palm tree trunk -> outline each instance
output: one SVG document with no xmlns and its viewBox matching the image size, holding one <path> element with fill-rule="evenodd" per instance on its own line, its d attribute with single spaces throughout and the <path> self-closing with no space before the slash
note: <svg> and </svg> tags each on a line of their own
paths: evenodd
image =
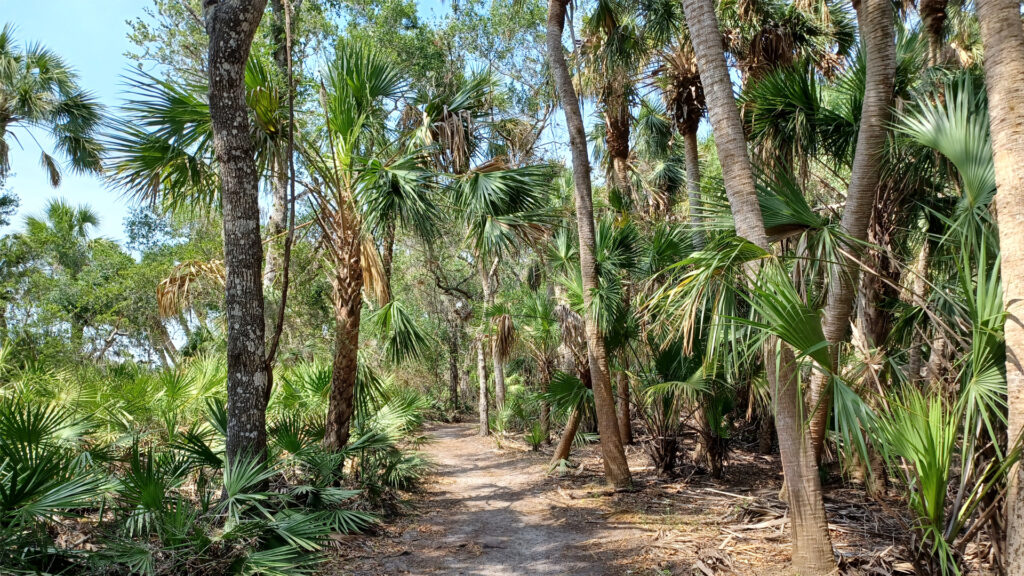
<svg viewBox="0 0 1024 576">
<path fill-rule="evenodd" d="M 504 374 L 504 359 L 497 345 L 498 338 L 491 338 L 491 355 L 493 364 L 495 395 L 495 406 L 498 410 L 504 405 L 506 393 Z M 478 266 L 483 292 L 485 311 L 493 306 L 495 301 L 493 275 L 481 256 Z"/>
<path fill-rule="evenodd" d="M 344 245 L 335 248 L 335 276 L 333 282 L 334 307 L 336 326 L 332 378 L 324 443 L 325 447 L 336 450 L 343 448 L 349 440 L 351 421 L 354 412 L 359 340 L 359 328 L 362 303 L 363 276 L 361 262 L 360 240 L 358 230 L 350 230 L 342 237 Z"/>
<path fill-rule="evenodd" d="M 566 63 L 562 42 L 567 0 L 548 0 L 547 43 L 548 57 L 556 87 L 566 119 L 571 148 L 584 306 L 588 310 L 592 309 L 592 293 L 597 289 L 597 272 L 595 256 L 595 230 L 589 161 L 585 130 L 576 92 Z M 606 480 L 616 487 L 628 487 L 631 483 L 631 476 L 619 435 L 614 399 L 611 387 L 607 357 L 603 337 L 593 319 L 588 313 L 584 319 L 588 348 L 588 356 Z"/>
<path fill-rule="evenodd" d="M 861 0 L 858 7 L 858 18 L 866 54 L 865 96 L 863 101 L 860 126 L 847 196 L 840 227 L 844 235 L 855 240 L 845 247 L 856 254 L 861 251 L 856 241 L 865 241 L 880 178 L 881 157 L 886 141 L 896 65 L 896 58 L 892 6 L 890 0 Z M 839 347 L 847 336 L 858 283 L 859 265 L 851 261 L 844 261 L 831 268 L 823 330 L 829 344 L 833 365 L 839 365 Z M 822 372 L 815 372 L 811 379 L 810 399 L 813 411 L 809 429 L 816 458 L 820 461 L 828 420 L 831 397 L 827 384 L 829 378 Z"/>
<path fill-rule="evenodd" d="M 689 203 L 689 217 L 690 223 L 695 229 L 693 243 L 696 250 L 703 250 L 705 243 L 704 233 L 700 228 L 702 221 L 700 214 L 701 208 L 700 173 L 698 141 L 696 129 L 683 133 L 686 175 L 687 180 L 686 186 Z"/>
<path fill-rule="evenodd" d="M 1024 428 L 1024 344 L 1024 325 L 1020 322 L 1024 311 L 1024 111 L 1021 107 L 1021 80 L 1024 76 L 1024 29 L 1021 25 L 1019 1 L 1015 0 L 977 0 L 976 5 L 985 55 L 984 66 L 997 190 L 996 198 L 1002 259 L 1001 275 L 1004 305 L 1008 315 L 1005 325 L 1006 363 L 1008 405 L 1008 438 L 1015 442 Z M 1008 481 L 1006 506 L 1007 514 L 1006 565 L 1008 574 L 1021 574 L 1024 570 L 1024 473 L 1018 463 L 1011 472 Z"/>
<path fill-rule="evenodd" d="M 568 460 L 574 439 L 580 425 L 582 418 L 582 411 L 578 408 L 572 410 L 554 453 L 550 463 L 552 467 L 563 460 Z"/>
<path fill-rule="evenodd" d="M 620 439 L 623 445 L 629 445 L 633 443 L 630 409 L 630 392 L 627 372 L 624 369 L 617 372 L 616 376 L 617 408 L 617 415 Z"/>
<path fill-rule="evenodd" d="M 206 26 L 209 39 L 208 58 L 210 112 L 215 152 L 220 176 L 226 278 L 225 285 L 225 305 L 227 325 L 227 395 L 228 428 L 225 447 L 228 463 L 245 454 L 263 458 L 266 451 L 266 410 L 265 395 L 268 382 L 265 352 L 264 300 L 261 280 L 263 257 L 260 233 L 258 176 L 245 96 L 244 73 L 252 41 L 265 7 L 266 0 L 221 0 L 205 10 Z"/>
<path fill-rule="evenodd" d="M 453 410 L 457 409 L 459 405 L 459 336 L 457 322 L 449 322 L 449 329 L 448 347 L 449 365 L 449 404 Z"/>
<path fill-rule="evenodd" d="M 479 436 L 489 436 L 488 406 L 487 391 L 487 370 L 485 354 L 485 337 L 481 336 L 477 343 L 477 368 L 479 388 L 478 404 L 479 424 Z"/>
<path fill-rule="evenodd" d="M 792 521 L 793 571 L 806 576 L 832 573 L 836 567 L 832 552 L 819 480 L 809 439 L 803 432 L 802 400 L 796 377 L 792 349 L 771 338 L 764 355 L 775 406 L 779 446 Z M 695 53 L 723 173 L 725 188 L 733 214 L 737 234 L 765 249 L 769 247 L 758 200 L 742 124 L 723 51 L 723 40 L 719 29 L 713 0 L 684 0 L 683 8 Z"/>
</svg>

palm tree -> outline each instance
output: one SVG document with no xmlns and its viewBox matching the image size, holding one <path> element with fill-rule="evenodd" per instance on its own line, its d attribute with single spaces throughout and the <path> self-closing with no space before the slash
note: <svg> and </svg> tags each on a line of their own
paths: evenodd
<svg viewBox="0 0 1024 576">
<path fill-rule="evenodd" d="M 715 12 L 714 3 L 709 0 L 684 0 L 683 7 L 707 101 L 709 115 L 722 169 L 724 184 L 734 219 L 736 233 L 767 252 L 769 244 L 755 187 L 754 175 L 747 150 L 744 129 L 732 90 L 732 84 L 722 49 L 723 42 Z M 769 343 L 765 356 L 775 406 L 779 444 L 792 518 L 794 569 L 800 574 L 826 574 L 835 568 L 813 448 L 803 431 L 800 389 L 796 380 L 794 354 L 787 345 Z"/>
<path fill-rule="evenodd" d="M 269 383 L 265 343 L 265 329 L 262 272 L 263 257 L 259 223 L 258 172 L 256 160 L 256 146 L 251 135 L 245 85 L 245 71 L 253 38 L 262 16 L 266 0 L 224 0 L 206 11 L 206 25 L 209 38 L 209 116 L 214 152 L 217 161 L 223 218 L 225 266 L 227 272 L 225 286 L 225 305 L 227 325 L 228 400 L 227 461 L 231 463 L 244 456 L 263 458 L 266 450 L 266 402 Z"/>
<path fill-rule="evenodd" d="M 566 0 L 549 0 L 546 37 L 548 56 L 557 91 L 565 117 L 570 138 L 579 242 L 579 250 L 584 306 L 586 312 L 584 319 L 590 370 L 606 479 L 617 488 L 631 485 L 631 477 L 619 434 L 615 402 L 610 381 L 608 362 L 603 337 L 592 314 L 594 310 L 592 303 L 594 291 L 598 289 L 598 273 L 595 255 L 595 225 L 586 134 L 575 88 L 567 65 L 562 42 L 567 4 Z"/>
<path fill-rule="evenodd" d="M 13 25 L 7 23 L 0 32 L 0 186 L 5 181 L 10 169 L 9 153 L 12 143 L 20 144 L 26 136 L 40 146 L 41 164 L 47 172 L 51 185 L 57 187 L 61 181 L 61 158 L 74 172 L 100 174 L 102 149 L 97 134 L 102 122 L 102 109 L 93 96 L 78 85 L 76 73 L 63 59 L 41 45 L 34 44 L 23 50 L 15 41 Z M 54 150 L 46 150 L 30 132 L 37 129 L 44 131 L 54 140 Z M 21 135 L 19 139 L 16 129 L 20 129 Z"/>
<path fill-rule="evenodd" d="M 627 198 L 643 200 L 635 197 L 630 164 L 630 129 L 632 121 L 631 107 L 635 90 L 635 76 L 642 63 L 645 47 L 636 23 L 623 5 L 615 0 L 599 0 L 584 27 L 584 38 L 579 54 L 583 70 L 580 79 L 584 95 L 597 97 L 602 111 L 608 180 L 614 188 Z"/>
<path fill-rule="evenodd" d="M 55 199 L 48 202 L 43 218 L 30 216 L 26 220 L 25 238 L 29 247 L 50 260 L 55 267 L 66 274 L 68 282 L 75 282 L 89 261 L 89 230 L 99 225 L 99 217 L 89 206 L 73 206 L 62 199 Z M 76 354 L 81 352 L 83 342 L 84 320 L 76 310 L 72 310 L 70 316 L 72 349 Z"/>
<path fill-rule="evenodd" d="M 887 136 L 896 65 L 892 5 L 886 0 L 869 0 L 860 3 L 858 16 L 865 55 L 866 76 L 865 88 L 856 147 L 840 229 L 850 243 L 849 250 L 859 252 L 857 244 L 865 241 L 881 173 L 882 158 Z M 836 363 L 839 355 L 838 345 L 845 339 L 853 310 L 859 273 L 859 264 L 846 260 L 833 267 L 830 274 L 825 312 L 824 334 L 829 342 Z M 811 379 L 811 401 L 814 407 L 810 428 L 811 440 L 819 460 L 824 440 L 830 405 L 826 375 L 817 372 Z"/>
<path fill-rule="evenodd" d="M 327 70 L 321 95 L 324 117 L 323 136 L 319 144 L 303 146 L 310 170 L 317 177 L 308 189 L 315 199 L 315 217 L 325 238 L 333 268 L 333 301 L 336 325 L 332 380 L 324 444 L 333 449 L 341 449 L 347 444 L 355 407 L 361 310 L 364 290 L 368 290 L 379 304 L 385 304 L 390 297 L 388 283 L 371 232 L 393 226 L 396 219 L 408 226 L 424 229 L 430 228 L 434 209 L 425 193 L 429 190 L 424 156 L 417 150 L 408 151 L 399 146 L 400 136 L 389 128 L 383 104 L 403 97 L 406 84 L 398 69 L 385 59 L 356 44 L 345 44 L 339 47 L 335 59 Z"/>
<path fill-rule="evenodd" d="M 1024 31 L 1020 23 L 1020 6 L 1012 0 L 978 0 L 976 7 L 985 54 L 984 65 L 995 173 L 1002 268 L 1003 301 L 1008 316 L 1005 329 L 1008 412 L 1008 437 L 1015 442 L 1024 428 L 1024 368 L 1021 363 L 1024 353 L 1024 325 L 1019 321 L 1024 312 L 1024 187 L 1024 112 L 1020 107 L 1020 79 L 1024 77 Z M 1024 469 L 1019 464 L 1008 479 L 1006 560 L 1008 573 L 1017 573 L 1024 569 Z"/>
</svg>

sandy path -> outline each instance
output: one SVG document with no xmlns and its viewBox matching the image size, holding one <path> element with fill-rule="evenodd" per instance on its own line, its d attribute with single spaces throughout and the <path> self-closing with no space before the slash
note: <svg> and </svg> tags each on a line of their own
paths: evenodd
<svg viewBox="0 0 1024 576">
<path fill-rule="evenodd" d="M 436 465 L 434 480 L 428 484 L 423 495 L 423 514 L 393 541 L 399 552 L 375 558 L 365 558 L 354 567 L 356 575 L 385 574 L 446 574 L 490 576 L 521 575 L 553 576 L 558 575 L 615 575 L 625 573 L 622 568 L 613 568 L 616 544 L 638 536 L 638 530 L 606 523 L 603 509 L 578 501 L 568 502 L 545 474 L 546 458 L 539 454 L 495 450 L 493 439 L 481 439 L 475 435 L 476 424 L 445 424 L 429 427 L 427 433 L 433 440 L 423 449 Z"/>
</svg>

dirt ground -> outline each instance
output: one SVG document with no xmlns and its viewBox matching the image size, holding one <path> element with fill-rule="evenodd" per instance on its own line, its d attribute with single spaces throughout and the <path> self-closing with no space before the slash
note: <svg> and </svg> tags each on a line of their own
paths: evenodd
<svg viewBox="0 0 1024 576">
<path fill-rule="evenodd" d="M 550 449 L 532 452 L 517 438 L 479 438 L 474 424 L 433 424 L 425 432 L 431 440 L 422 450 L 435 464 L 434 474 L 420 492 L 411 494 L 406 512 L 373 536 L 343 537 L 331 574 L 342 576 L 370 576 L 386 574 L 502 576 L 608 575 L 774 575 L 787 573 L 790 551 L 785 505 L 777 499 L 782 476 L 775 457 L 735 450 L 722 480 L 713 480 L 693 468 L 671 481 L 654 475 L 640 446 L 627 447 L 636 490 L 616 493 L 603 485 L 600 460 L 595 447 L 584 448 L 572 456 L 581 466 L 561 474 L 547 472 Z M 843 574 L 862 575 L 912 574 L 906 550 L 909 526 L 902 514 L 902 503 L 867 502 L 861 489 L 835 486 L 826 493 L 830 530 Z"/>
</svg>

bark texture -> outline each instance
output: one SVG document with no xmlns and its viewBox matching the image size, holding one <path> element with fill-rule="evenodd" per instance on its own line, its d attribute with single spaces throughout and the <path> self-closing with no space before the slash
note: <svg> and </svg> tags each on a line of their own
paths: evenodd
<svg viewBox="0 0 1024 576">
<path fill-rule="evenodd" d="M 549 0 L 546 37 L 548 56 L 556 88 L 566 120 L 572 154 L 575 201 L 579 236 L 579 246 L 584 305 L 585 310 L 592 310 L 592 292 L 597 288 L 597 270 L 595 256 L 595 230 L 589 161 L 585 130 L 577 96 L 566 62 L 562 41 L 566 11 L 566 0 Z M 592 380 L 605 475 L 608 482 L 617 487 L 631 486 L 631 476 L 619 435 L 615 404 L 610 381 L 608 362 L 603 337 L 592 317 L 586 313 L 584 321 L 590 371 Z"/>
<path fill-rule="evenodd" d="M 361 249 L 359 233 L 357 228 L 340 236 L 340 245 L 334 247 L 335 271 L 333 282 L 333 291 L 335 319 L 335 348 L 333 362 L 332 380 L 324 443 L 327 448 L 339 449 L 345 446 L 349 439 L 351 422 L 354 411 L 354 399 L 358 366 L 359 328 L 362 304 L 363 275 L 361 261 Z M 348 222 L 354 221 L 354 213 L 343 218 Z"/>
<path fill-rule="evenodd" d="M 845 247 L 850 251 L 858 254 L 861 248 L 857 243 L 866 239 L 880 177 L 881 160 L 887 135 L 896 64 L 896 53 L 892 4 L 890 0 L 861 0 L 858 6 L 858 19 L 866 53 L 866 69 L 865 90 L 860 124 L 848 191 L 840 226 L 843 233 L 854 240 Z M 840 344 L 846 339 L 853 310 L 860 269 L 858 264 L 848 259 L 831 268 L 823 328 L 834 365 L 838 365 Z M 816 458 L 820 461 L 832 399 L 827 386 L 827 376 L 817 371 L 811 378 L 812 421 L 809 427 Z"/>
<path fill-rule="evenodd" d="M 831 547 L 819 480 L 809 437 L 803 433 L 802 400 L 794 369 L 793 352 L 786 346 L 770 338 L 765 354 L 765 362 L 773 395 L 780 452 L 792 520 L 793 571 L 804 576 L 830 574 L 837 568 Z M 719 29 L 713 0 L 684 0 L 683 7 L 706 98 L 709 115 L 723 172 L 723 178 L 738 235 L 765 249 L 769 247 L 757 196 L 743 128 L 723 50 L 723 40 Z"/>
<path fill-rule="evenodd" d="M 245 453 L 262 459 L 266 450 L 265 392 L 267 385 L 265 350 L 264 302 L 261 279 L 263 256 L 260 232 L 258 177 L 245 97 L 244 72 L 252 41 L 265 7 L 265 0 L 205 0 L 204 15 L 209 40 L 208 51 L 209 95 L 212 132 L 221 186 L 226 277 L 225 304 L 227 326 L 228 418 L 226 456 L 229 463 Z"/>
<path fill-rule="evenodd" d="M 997 191 L 996 199 L 1002 260 L 1002 277 L 1003 299 L 1008 315 L 1005 325 L 1006 361 L 1008 403 L 1008 436 L 1012 441 L 1018 438 L 1024 425 L 1024 370 L 1021 363 L 1024 358 L 1024 325 L 1021 316 L 1024 311 L 1024 101 L 1021 82 L 1024 77 L 1024 29 L 1021 25 L 1020 4 L 1017 0 L 977 0 L 976 6 L 984 50 L 984 67 Z M 1008 574 L 1024 574 L 1024 476 L 1018 463 L 1008 477 L 1005 560 Z"/>
</svg>

